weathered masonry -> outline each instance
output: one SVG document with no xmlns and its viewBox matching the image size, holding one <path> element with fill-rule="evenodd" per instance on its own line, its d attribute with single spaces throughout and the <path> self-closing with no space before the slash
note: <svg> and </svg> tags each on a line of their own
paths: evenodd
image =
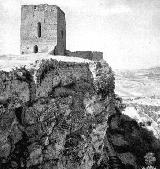
<svg viewBox="0 0 160 169">
<path fill-rule="evenodd" d="M 21 42 L 21 54 L 38 53 L 48 53 L 54 50 L 55 53 L 59 55 L 64 55 L 64 53 L 66 49 L 66 26 L 65 15 L 63 11 L 58 7 L 54 5 L 41 4 L 39 5 L 22 5 L 21 10 L 21 28 L 20 32 Z"/>
</svg>

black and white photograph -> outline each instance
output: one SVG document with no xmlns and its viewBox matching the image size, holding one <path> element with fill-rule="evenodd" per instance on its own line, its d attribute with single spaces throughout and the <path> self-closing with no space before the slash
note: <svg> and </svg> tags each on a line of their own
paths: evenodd
<svg viewBox="0 0 160 169">
<path fill-rule="evenodd" d="M 0 0 L 0 169 L 160 169 L 160 0 Z"/>
</svg>

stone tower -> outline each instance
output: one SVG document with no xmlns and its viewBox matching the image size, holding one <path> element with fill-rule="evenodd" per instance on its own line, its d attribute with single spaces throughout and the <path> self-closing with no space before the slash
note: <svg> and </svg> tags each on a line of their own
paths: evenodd
<svg viewBox="0 0 160 169">
<path fill-rule="evenodd" d="M 22 5 L 21 10 L 21 27 L 20 32 L 21 42 L 21 46 L 20 51 L 21 49 L 21 54 L 38 53 L 48 53 L 54 50 L 55 55 L 64 55 L 64 53 L 66 49 L 66 28 L 65 15 L 63 11 L 58 7 L 54 5 L 41 4 L 39 5 Z"/>
</svg>

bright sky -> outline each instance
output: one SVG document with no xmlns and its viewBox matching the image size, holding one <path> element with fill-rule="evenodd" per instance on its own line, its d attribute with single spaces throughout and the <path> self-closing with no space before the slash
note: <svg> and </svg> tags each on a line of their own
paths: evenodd
<svg viewBox="0 0 160 169">
<path fill-rule="evenodd" d="M 160 0 L 0 0 L 0 54 L 19 54 L 20 38 L 20 5 L 27 4 L 39 4 L 46 3 L 60 6 L 60 8 L 66 13 L 67 35 L 67 49 L 75 51 L 76 50 L 95 50 L 102 51 L 104 54 L 104 59 L 114 68 L 127 68 L 131 69 L 138 68 L 145 68 L 157 65 L 160 65 Z"/>
</svg>

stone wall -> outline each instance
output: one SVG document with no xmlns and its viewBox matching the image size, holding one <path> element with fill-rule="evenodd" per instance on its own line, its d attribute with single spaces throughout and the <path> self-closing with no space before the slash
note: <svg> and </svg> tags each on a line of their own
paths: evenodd
<svg viewBox="0 0 160 169">
<path fill-rule="evenodd" d="M 87 59 L 95 61 L 99 61 L 103 59 L 103 53 L 102 52 L 92 51 L 77 51 L 71 52 L 73 51 L 66 50 L 65 54 L 66 56 L 79 57 L 85 59 Z"/>
<path fill-rule="evenodd" d="M 59 55 L 64 55 L 66 48 L 66 26 L 65 17 L 65 13 L 59 8 L 58 12 L 58 16 L 57 29 L 57 50 Z"/>
<path fill-rule="evenodd" d="M 93 59 L 91 60 L 98 61 L 99 61 L 103 59 L 103 52 L 92 51 L 94 52 L 92 52 L 93 54 Z"/>
<path fill-rule="evenodd" d="M 65 14 L 61 11 L 59 7 L 52 5 L 43 4 L 41 5 L 22 5 L 21 10 L 21 53 L 24 54 L 31 53 L 35 53 L 34 48 L 37 44 L 37 52 L 42 53 L 47 53 L 54 49 L 57 45 L 61 47 L 58 47 L 58 54 L 62 53 L 63 50 L 64 52 L 65 44 L 65 35 L 66 37 L 65 30 Z M 59 32 L 63 29 L 64 32 L 63 39 L 59 38 Z M 38 36 L 38 23 L 40 23 L 40 28 L 41 32 Z"/>
</svg>

